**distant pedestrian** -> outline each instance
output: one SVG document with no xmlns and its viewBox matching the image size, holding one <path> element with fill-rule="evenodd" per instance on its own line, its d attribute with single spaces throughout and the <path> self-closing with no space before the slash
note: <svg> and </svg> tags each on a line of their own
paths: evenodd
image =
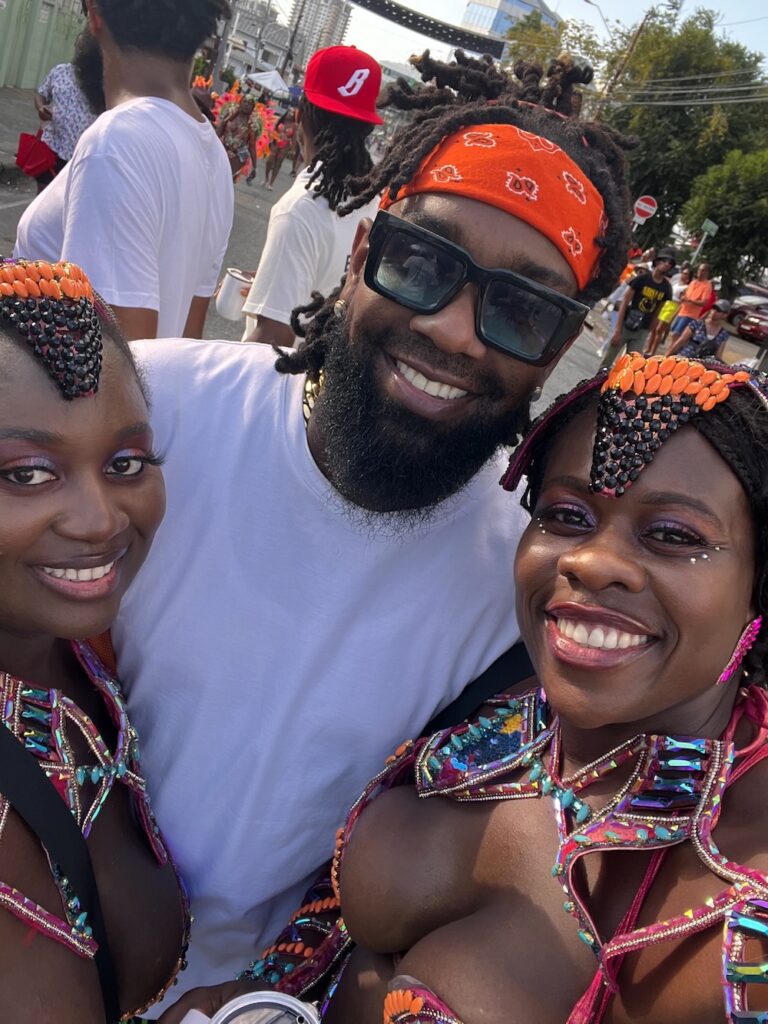
<svg viewBox="0 0 768 1024">
<path fill-rule="evenodd" d="M 677 342 L 687 326 L 694 323 L 702 317 L 705 311 L 713 306 L 714 298 L 714 287 L 710 279 L 710 269 L 708 264 L 702 263 L 698 268 L 695 278 L 688 286 L 682 296 L 679 310 L 671 328 L 671 335 L 673 343 Z"/>
<path fill-rule="evenodd" d="M 703 317 L 687 326 L 676 343 L 670 346 L 668 355 L 679 355 L 684 357 L 701 359 L 712 357 L 722 360 L 725 347 L 731 336 L 725 327 L 725 320 L 731 309 L 731 303 L 720 298 Z"/>
<path fill-rule="evenodd" d="M 346 271 L 358 223 L 365 217 L 373 217 L 379 204 L 374 200 L 342 219 L 336 209 L 350 196 L 344 183 L 348 176 L 361 177 L 369 173 L 373 165 L 365 143 L 374 126 L 383 122 L 375 110 L 381 82 L 381 69 L 373 57 L 355 47 L 337 46 L 318 51 L 309 61 L 298 113 L 299 144 L 308 167 L 297 176 L 293 185 L 272 209 L 267 236 L 256 275 L 244 306 L 248 318 L 243 340 L 292 347 L 296 338 L 290 321 L 294 308 L 311 302 L 312 292 L 330 293 Z"/>
<path fill-rule="evenodd" d="M 664 303 L 659 311 L 650 339 L 649 354 L 653 355 L 658 349 L 665 342 L 673 321 L 679 308 L 682 295 L 690 282 L 691 274 L 690 267 L 682 270 L 680 274 L 674 275 L 669 279 L 672 290 L 672 298 Z"/>
<path fill-rule="evenodd" d="M 256 105 L 254 98 L 245 95 L 238 104 L 221 118 L 217 129 L 217 133 L 223 144 L 229 159 L 233 180 L 236 180 L 241 170 L 251 161 L 254 171 L 257 163 L 256 143 L 258 138 L 252 120 Z M 259 135 L 261 125 L 259 120 Z"/>
<path fill-rule="evenodd" d="M 102 92 L 100 108 L 93 109 L 81 87 L 74 63 L 68 62 L 55 65 L 48 73 L 34 94 L 33 100 L 42 126 L 42 139 L 55 153 L 57 162 L 53 169 L 36 178 L 38 195 L 47 186 L 72 158 L 78 139 L 104 109 Z"/>
<path fill-rule="evenodd" d="M 624 347 L 629 352 L 645 352 L 649 346 L 650 338 L 658 313 L 663 303 L 671 299 L 672 289 L 667 277 L 675 263 L 675 256 L 670 250 L 663 250 L 655 257 L 652 271 L 639 274 L 627 282 L 627 290 L 621 302 L 613 335 L 600 364 L 601 368 L 611 366 Z"/>
<path fill-rule="evenodd" d="M 201 337 L 210 298 L 215 290 L 232 223 L 234 199 L 229 160 L 212 126 L 199 110 L 190 91 L 193 58 L 200 45 L 215 32 L 218 19 L 230 13 L 225 0 L 88 0 L 89 30 L 102 52 L 107 110 L 80 138 L 71 162 L 27 209 L 18 226 L 15 256 L 54 262 L 65 260 L 84 266 L 96 290 L 112 305 L 126 338 Z"/>
</svg>

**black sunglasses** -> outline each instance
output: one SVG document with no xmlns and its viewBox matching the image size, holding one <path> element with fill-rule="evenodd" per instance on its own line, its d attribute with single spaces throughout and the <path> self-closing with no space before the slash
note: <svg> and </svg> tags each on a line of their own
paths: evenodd
<svg viewBox="0 0 768 1024">
<path fill-rule="evenodd" d="M 489 270 L 477 264 L 463 248 L 432 232 L 381 210 L 372 225 L 364 273 L 365 285 L 379 294 L 419 313 L 435 313 L 450 303 L 467 283 L 474 283 L 478 289 L 475 319 L 476 332 L 485 344 L 527 363 L 538 366 L 548 365 L 580 330 L 589 311 L 588 307 L 545 286 L 508 270 Z"/>
</svg>

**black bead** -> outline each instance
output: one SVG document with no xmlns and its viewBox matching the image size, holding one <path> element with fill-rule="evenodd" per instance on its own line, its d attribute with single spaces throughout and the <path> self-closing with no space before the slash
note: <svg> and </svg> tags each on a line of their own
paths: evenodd
<svg viewBox="0 0 768 1024">
<path fill-rule="evenodd" d="M 612 490 L 617 486 L 617 480 L 615 476 L 610 475 L 605 477 L 605 488 Z"/>
</svg>

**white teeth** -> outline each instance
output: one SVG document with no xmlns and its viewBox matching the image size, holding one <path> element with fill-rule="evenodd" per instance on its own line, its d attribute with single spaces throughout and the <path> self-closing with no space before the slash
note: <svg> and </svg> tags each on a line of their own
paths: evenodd
<svg viewBox="0 0 768 1024">
<path fill-rule="evenodd" d="M 415 387 L 427 394 L 446 400 L 452 400 L 463 397 L 467 394 L 467 391 L 436 381 L 431 380 L 404 362 L 396 360 L 396 365 L 400 373 Z"/>
<path fill-rule="evenodd" d="M 649 637 L 645 635 L 627 633 L 613 628 L 596 626 L 589 629 L 583 623 L 565 619 L 557 619 L 558 632 L 582 646 L 610 650 L 640 646 L 648 642 Z"/>
<path fill-rule="evenodd" d="M 90 582 L 99 580 L 108 575 L 116 563 L 114 561 L 105 565 L 80 570 L 74 569 L 60 569 L 56 568 L 42 567 L 43 571 L 48 575 L 57 579 L 62 579 L 73 582 Z"/>
</svg>

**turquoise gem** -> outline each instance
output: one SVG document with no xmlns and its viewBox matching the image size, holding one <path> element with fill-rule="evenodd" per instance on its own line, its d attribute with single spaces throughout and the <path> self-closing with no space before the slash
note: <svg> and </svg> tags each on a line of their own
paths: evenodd
<svg viewBox="0 0 768 1024">
<path fill-rule="evenodd" d="M 117 774 L 119 778 L 124 777 L 127 771 L 127 767 L 124 761 L 121 761 L 117 767 Z"/>
<path fill-rule="evenodd" d="M 460 738 L 454 734 L 453 734 L 450 741 L 453 747 L 457 751 L 461 751 L 463 748 L 463 744 Z"/>
<path fill-rule="evenodd" d="M 661 826 L 655 826 L 654 831 L 656 837 L 662 840 L 668 840 L 672 838 L 673 833 L 665 827 Z"/>
<path fill-rule="evenodd" d="M 574 803 L 575 795 L 572 789 L 566 789 L 561 792 L 560 798 L 561 806 L 566 809 Z"/>
<path fill-rule="evenodd" d="M 434 756 L 430 756 L 428 760 L 428 767 L 434 772 L 438 772 L 441 770 L 442 764 L 439 759 Z"/>
<path fill-rule="evenodd" d="M 75 775 L 77 784 L 81 786 L 85 785 L 86 777 L 86 769 L 83 767 L 77 767 Z"/>
<path fill-rule="evenodd" d="M 493 728 L 493 723 L 486 717 L 480 716 L 478 721 L 482 729 L 486 729 L 487 730 Z"/>
<path fill-rule="evenodd" d="M 563 909 L 568 913 L 573 913 L 575 906 L 573 902 L 569 901 L 565 901 L 563 904 Z"/>
<path fill-rule="evenodd" d="M 621 836 L 614 831 L 610 830 L 606 830 L 604 834 L 606 838 L 613 842 L 617 842 L 621 841 Z"/>
<path fill-rule="evenodd" d="M 542 783 L 541 789 L 544 794 L 549 794 L 553 786 L 553 782 L 552 778 L 548 775 L 546 775 Z"/>
<path fill-rule="evenodd" d="M 584 803 L 580 803 L 576 810 L 575 818 L 577 823 L 580 824 L 586 821 L 591 816 L 591 811 L 588 805 Z"/>
<path fill-rule="evenodd" d="M 277 971 L 273 971 L 267 976 L 266 980 L 272 985 L 276 985 L 281 981 L 282 977 L 282 973 Z"/>
<path fill-rule="evenodd" d="M 78 931 L 82 931 L 86 925 L 87 917 L 87 912 L 83 912 L 78 915 L 75 921 L 75 927 Z"/>
<path fill-rule="evenodd" d="M 535 782 L 539 779 L 542 774 L 543 770 L 543 765 L 539 762 L 535 762 L 530 770 L 529 776 L 530 780 Z"/>
<path fill-rule="evenodd" d="M 513 698 L 508 701 L 508 705 L 511 711 L 515 713 L 519 711 L 519 701 Z"/>
<path fill-rule="evenodd" d="M 103 774 L 101 768 L 96 767 L 91 770 L 90 774 L 91 782 L 94 784 L 98 783 L 99 780 Z"/>
<path fill-rule="evenodd" d="M 637 831 L 637 838 L 642 841 L 646 841 L 649 837 L 648 829 L 640 828 Z"/>
<path fill-rule="evenodd" d="M 579 938 L 585 943 L 590 946 L 594 946 L 594 939 L 592 935 L 585 931 L 579 929 L 578 934 Z"/>
<path fill-rule="evenodd" d="M 476 725 L 470 724 L 468 732 L 473 739 L 478 739 L 482 737 L 482 733 L 480 729 L 478 729 Z"/>
<path fill-rule="evenodd" d="M 577 844 L 584 845 L 589 843 L 590 841 L 589 837 L 583 834 L 573 834 L 572 838 Z"/>
<path fill-rule="evenodd" d="M 448 745 L 441 748 L 440 753 L 447 757 L 451 756 L 453 752 L 452 746 Z"/>
<path fill-rule="evenodd" d="M 283 970 L 286 975 L 290 973 L 294 970 L 294 964 L 289 962 L 283 966 Z"/>
</svg>

